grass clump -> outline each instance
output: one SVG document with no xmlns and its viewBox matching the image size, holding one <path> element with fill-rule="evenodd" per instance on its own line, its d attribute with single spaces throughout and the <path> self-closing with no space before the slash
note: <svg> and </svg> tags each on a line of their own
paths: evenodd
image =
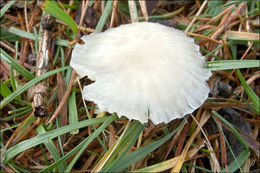
<svg viewBox="0 0 260 173">
<path fill-rule="evenodd" d="M 133 3 L 121 1 L 71 1 L 66 2 L 42 1 L 10 1 L 1 3 L 0 17 L 1 27 L 0 41 L 1 69 L 1 136 L 0 140 L 1 150 L 1 169 L 5 172 L 92 172 L 124 172 L 128 171 L 141 172 L 152 172 L 175 171 L 187 172 L 196 171 L 213 172 L 217 171 L 226 172 L 247 172 L 259 169 L 259 139 L 258 135 L 259 119 L 259 2 L 254 1 L 150 1 Z M 94 114 L 95 104 L 84 101 L 81 95 L 81 86 L 91 83 L 88 79 L 77 82 L 69 63 L 74 44 L 78 41 L 81 35 L 104 30 L 137 20 L 142 21 L 146 19 L 153 22 L 159 22 L 183 30 L 188 36 L 193 37 L 207 60 L 206 67 L 212 70 L 213 74 L 209 81 L 211 90 L 209 99 L 197 110 L 184 120 L 175 120 L 167 124 L 154 125 L 150 123 L 143 125 L 136 121 L 129 121 L 123 118 L 119 120 L 116 115 Z M 49 58 L 46 71 L 38 76 L 36 60 L 38 52 L 42 49 L 41 44 L 43 27 L 42 22 L 46 14 L 53 15 L 55 22 L 48 37 L 51 41 L 48 46 Z M 42 81 L 47 87 L 44 100 L 46 104 L 47 116 L 39 118 L 34 116 L 35 108 L 32 100 L 35 94 L 34 87 Z"/>
</svg>

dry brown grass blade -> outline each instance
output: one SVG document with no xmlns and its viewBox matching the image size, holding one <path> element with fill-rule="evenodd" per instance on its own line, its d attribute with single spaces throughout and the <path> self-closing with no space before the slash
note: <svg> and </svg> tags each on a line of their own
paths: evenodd
<svg viewBox="0 0 260 173">
<path fill-rule="evenodd" d="M 162 165 L 160 166 L 156 166 L 156 168 L 151 171 L 156 172 L 161 172 L 167 170 L 171 168 L 177 163 L 180 158 L 180 156 L 176 156 L 178 157 L 175 157 L 166 161 L 162 162 L 164 163 L 158 163 Z M 140 172 L 138 173 L 143 172 L 147 172 L 142 170 L 144 169 L 140 169 L 136 171 L 132 171 L 135 172 Z"/>
<path fill-rule="evenodd" d="M 135 1 L 131 0 L 128 0 L 129 10 L 131 19 L 131 23 L 138 22 L 138 16 L 136 12 L 136 5 Z"/>
<path fill-rule="evenodd" d="M 111 125 L 108 126 L 109 130 L 109 137 L 110 135 L 109 140 L 109 147 L 110 149 L 115 142 L 116 140 L 115 130 L 113 126 Z"/>
<path fill-rule="evenodd" d="M 7 148 L 13 143 L 17 143 L 16 142 L 18 138 L 17 137 L 17 133 L 18 135 L 20 131 L 23 127 L 25 122 L 26 124 L 27 120 L 28 119 L 30 118 L 28 115 L 27 119 L 24 120 L 17 128 L 12 134 L 12 135 L 8 140 L 1 152 L 1 158 L 4 158 L 2 157 Z M 25 131 L 28 132 L 23 134 L 25 135 L 27 134 L 32 131 L 30 130 Z M 28 127 L 29 130 L 32 126 L 29 126 L 31 127 Z"/>
<path fill-rule="evenodd" d="M 26 28 L 27 32 L 30 32 L 29 24 L 28 20 L 27 7 L 27 3 L 28 2 L 24 1 L 24 13 Z M 32 43 L 32 40 L 29 40 L 29 41 L 31 48 L 32 52 L 35 53 L 35 51 L 34 47 Z"/>
<path fill-rule="evenodd" d="M 199 1 L 200 0 L 195 0 L 196 4 L 198 7 L 199 9 L 201 6 L 201 5 Z"/>
<path fill-rule="evenodd" d="M 235 103 L 229 102 L 205 102 L 202 106 L 202 108 L 208 109 L 212 109 L 221 108 L 230 107 L 234 106 L 239 107 L 247 106 L 248 104 L 249 103 L 242 102 L 238 103 L 240 102 L 233 102 Z"/>
<path fill-rule="evenodd" d="M 220 167 L 219 162 L 217 158 L 215 153 L 210 153 L 210 162 L 212 166 L 211 167 L 214 172 L 218 172 L 220 171 Z M 211 144 L 207 136 L 208 136 L 205 132 L 200 124 L 201 123 L 198 123 L 195 117 L 191 114 L 191 116 L 197 124 L 205 138 L 206 139 L 206 143 L 205 143 L 210 151 L 214 151 L 212 146 L 211 145 Z M 207 114 L 206 116 L 207 120 L 208 120 L 209 117 L 207 117 L 208 116 L 210 116 L 210 114 L 211 113 L 205 112 L 202 114 L 202 118 L 205 113 Z"/>
<path fill-rule="evenodd" d="M 85 110 L 87 115 L 91 115 L 88 110 L 85 99 L 83 97 L 83 93 L 82 86 L 78 77 L 76 79 L 81 92 L 81 97 Z M 92 131 L 92 129 L 90 126 L 88 127 L 89 131 Z M 90 116 L 89 118 L 91 118 Z M 93 106 L 94 108 L 94 105 Z"/>
<path fill-rule="evenodd" d="M 178 156 L 173 158 L 151 166 L 149 166 L 154 168 L 149 168 L 149 170 L 145 170 L 148 168 L 142 168 L 132 172 L 162 172 L 174 167 L 181 158 L 181 156 Z M 188 151 L 187 155 L 184 160 L 185 161 L 195 160 L 200 157 L 204 157 L 205 155 L 206 154 L 199 155 L 194 158 L 189 158 L 192 156 L 201 149 L 204 145 L 205 140 L 203 140 L 199 142 L 197 147 L 194 148 L 189 151 Z"/>
<path fill-rule="evenodd" d="M 220 171 L 220 167 L 219 162 L 217 158 L 215 153 L 210 153 L 210 157 L 211 155 L 210 159 L 211 167 L 213 171 L 214 172 L 218 172 Z M 207 136 L 208 136 L 203 129 L 200 122 L 199 124 L 195 117 L 191 114 L 190 114 L 193 119 L 197 124 L 200 129 L 206 140 L 206 143 L 205 143 L 210 151 L 214 151 L 209 140 Z M 202 115 L 201 120 L 205 114 L 205 119 L 207 119 L 206 122 L 209 119 L 210 115 L 210 113 L 206 112 L 205 111 Z"/>
<path fill-rule="evenodd" d="M 211 23 L 216 21 L 222 16 L 233 8 L 235 7 L 235 5 L 231 5 L 231 6 L 227 8 L 220 13 L 216 16 L 211 19 L 210 20 L 210 21 L 205 24 L 207 25 L 211 24 Z"/>
<path fill-rule="evenodd" d="M 175 153 L 175 156 L 179 156 L 181 153 L 185 140 L 186 136 L 187 138 L 187 134 L 190 124 L 191 123 L 187 123 L 187 125 L 186 123 L 181 133 L 178 141 L 178 145 Z"/>
<path fill-rule="evenodd" d="M 136 150 L 140 148 L 142 141 L 143 135 L 143 131 L 142 131 L 139 136 L 137 144 Z M 136 169 L 136 167 L 137 163 L 135 163 L 132 165 L 130 170 L 132 171 Z"/>
<path fill-rule="evenodd" d="M 187 35 L 190 36 L 198 37 L 203 38 L 207 40 L 212 41 L 218 44 L 222 44 L 222 42 L 216 40 L 206 36 L 198 34 L 188 32 Z"/>
<path fill-rule="evenodd" d="M 10 68 L 8 64 L 4 61 L 1 59 L 0 60 L 0 75 L 2 75 L 6 81 L 9 77 L 11 75 L 9 74 Z"/>
<path fill-rule="evenodd" d="M 242 172 L 253 172 L 249 170 L 251 169 L 250 168 L 252 165 L 252 160 L 249 156 L 248 158 L 244 164 L 243 164 L 241 168 Z"/>
<path fill-rule="evenodd" d="M 218 128 L 220 136 L 220 144 L 221 148 L 220 146 L 221 154 L 221 159 L 222 167 L 225 167 L 227 170 L 227 162 L 226 149 L 226 145 L 224 137 L 222 133 L 221 133 L 223 130 L 221 124 L 222 126 L 222 122 L 217 118 L 216 117 L 218 124 L 219 122 L 220 126 L 218 126 Z"/>
<path fill-rule="evenodd" d="M 199 150 L 205 146 L 206 139 L 205 141 L 205 139 L 201 139 L 201 140 L 197 142 L 196 146 L 190 150 L 189 151 L 187 155 L 187 158 L 191 158 L 195 156 L 195 155 Z"/>
<path fill-rule="evenodd" d="M 257 71 L 257 72 L 253 74 L 250 78 L 246 80 L 246 82 L 248 85 L 252 84 L 255 80 L 260 78 L 260 71 Z M 244 91 L 244 87 L 240 86 L 242 87 L 239 87 L 233 92 L 238 95 Z M 234 96 L 233 96 L 234 98 L 236 97 Z"/>
<path fill-rule="evenodd" d="M 206 123 L 210 116 L 211 115 L 207 112 L 204 112 L 202 115 L 202 116 L 198 125 L 199 125 L 189 139 L 186 144 L 181 154 L 179 159 L 178 160 L 178 161 L 171 171 L 172 173 L 179 172 L 180 172 L 182 166 L 185 161 L 186 156 L 187 158 L 188 151 L 191 145 L 195 138 L 201 130 L 201 127 Z M 219 168 L 218 170 L 220 170 Z"/>
<path fill-rule="evenodd" d="M 86 1 L 86 2 L 83 0 L 82 3 L 81 15 L 80 20 L 79 27 L 81 27 L 83 23 L 86 13 L 88 8 L 89 0 Z M 77 38 L 79 35 L 79 31 L 77 34 Z M 77 39 L 79 39 L 78 37 Z"/>
<path fill-rule="evenodd" d="M 163 158 L 163 160 L 166 160 L 168 156 L 172 150 L 172 149 L 178 140 L 179 137 L 186 123 L 185 123 L 180 127 L 179 128 L 179 129 L 174 137 L 171 142 L 167 150 L 167 152 Z"/>
<path fill-rule="evenodd" d="M 117 25 L 117 12 L 118 0 L 114 0 L 113 4 L 113 8 L 111 16 L 110 24 L 110 28 L 113 27 L 114 23 L 116 22 Z"/>
<path fill-rule="evenodd" d="M 240 39 L 244 39 L 255 40 L 260 40 L 260 36 L 259 33 L 251 33 L 247 32 L 235 31 L 226 31 L 226 35 L 232 37 L 236 37 Z"/>
<path fill-rule="evenodd" d="M 1 162 L 1 164 L 0 162 L 1 171 L 9 173 L 13 172 L 15 171 L 6 166 Z"/>
<path fill-rule="evenodd" d="M 196 18 L 199 14 L 200 16 L 200 14 L 206 5 L 208 1 L 206 0 L 205 0 L 201 6 L 200 7 L 198 11 L 188 26 L 185 31 L 186 34 L 188 32 L 190 28 L 196 20 Z"/>
<path fill-rule="evenodd" d="M 79 171 L 82 172 L 80 171 L 85 172 L 91 172 L 87 169 L 91 166 L 92 163 L 93 165 L 93 162 L 97 155 L 93 153 L 93 154 L 90 155 L 88 159 L 82 167 L 83 168 Z"/>
<path fill-rule="evenodd" d="M 139 0 L 140 7 L 145 20 L 146 21 L 148 21 L 149 18 L 148 17 L 147 9 L 146 5 L 146 1 L 144 0 Z"/>
<path fill-rule="evenodd" d="M 63 97 L 65 93 L 65 87 L 66 89 L 65 82 L 61 76 L 60 72 L 57 73 L 57 77 L 58 93 L 58 98 L 59 102 L 61 102 Z M 65 103 L 61 108 L 60 114 L 61 118 L 61 126 L 63 126 L 67 125 L 68 121 L 67 114 L 67 107 Z M 65 141 L 66 135 L 67 134 L 65 134 L 61 136 L 61 141 L 63 147 Z"/>
<path fill-rule="evenodd" d="M 259 150 L 260 146 L 259 142 L 254 139 L 250 136 L 237 127 L 235 126 L 234 126 L 239 133 L 243 139 L 244 140 L 245 140 L 249 147 L 256 153 L 257 157 L 260 157 L 260 152 Z M 224 123 L 222 123 L 223 128 L 224 127 L 231 132 L 233 131 Z"/>
<path fill-rule="evenodd" d="M 221 40 L 226 54 L 229 59 L 232 60 L 233 58 L 230 52 L 228 46 L 227 48 L 226 41 L 222 38 L 220 38 Z"/>
<path fill-rule="evenodd" d="M 231 12 L 231 8 L 230 11 L 229 10 L 227 14 L 226 13 L 226 18 L 224 19 L 223 20 L 218 26 L 214 32 L 209 36 L 214 39 L 218 37 L 225 29 L 229 29 L 227 28 L 228 24 L 229 24 L 237 18 L 238 18 L 239 14 L 244 10 L 247 3 L 248 2 L 243 2 L 230 14 L 229 12 Z"/>
<path fill-rule="evenodd" d="M 106 153 L 102 158 L 91 171 L 91 173 L 98 172 L 101 170 L 108 160 L 113 153 L 113 152 L 116 148 L 120 142 L 121 140 L 124 136 L 128 128 L 131 123 L 129 120 L 128 122 L 122 133 L 119 138 L 113 145 Z"/>
<path fill-rule="evenodd" d="M 94 32 L 99 32 L 97 30 L 87 27 L 79 26 L 78 24 L 78 29 L 82 31 L 87 32 L 93 33 Z M 67 24 L 61 21 L 56 19 L 55 21 L 60 24 L 64 25 L 65 26 L 69 26 Z"/>
<path fill-rule="evenodd" d="M 48 124 L 54 120 L 61 110 L 61 109 L 66 102 L 70 93 L 72 87 L 74 83 L 76 73 L 75 70 L 73 70 L 71 76 L 69 84 L 64 96 L 62 99 L 62 100 L 57 108 L 51 117 L 47 122 L 46 124 Z"/>
<path fill-rule="evenodd" d="M 8 42 L 7 42 L 3 40 L 3 42 L 1 39 L 0 44 L 0 46 L 2 46 L 8 50 L 13 53 L 16 53 L 15 47 L 12 45 L 8 44 Z"/>
<path fill-rule="evenodd" d="M 36 120 L 35 124 L 32 124 L 25 129 L 27 130 L 21 131 L 20 132 L 21 128 L 18 132 L 17 130 L 17 134 L 15 134 L 15 137 L 12 142 L 11 146 L 18 143 L 23 140 L 31 137 L 34 136 L 35 131 L 34 130 L 35 127 L 38 122 Z M 28 114 L 26 115 L 31 115 L 31 112 Z M 24 123 L 26 123 L 25 121 Z"/>
</svg>

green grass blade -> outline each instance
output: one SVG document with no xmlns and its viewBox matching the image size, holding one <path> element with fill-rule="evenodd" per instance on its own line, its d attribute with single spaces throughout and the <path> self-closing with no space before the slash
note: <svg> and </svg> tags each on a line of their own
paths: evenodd
<svg viewBox="0 0 260 173">
<path fill-rule="evenodd" d="M 10 27 L 9 32 L 11 33 L 19 36 L 22 37 L 32 40 L 36 40 L 35 41 L 38 39 L 39 41 L 41 37 L 39 36 L 41 35 L 35 35 L 32 33 L 24 31 L 20 29 L 14 27 Z M 67 40 L 57 39 L 55 42 L 56 46 L 57 45 L 68 47 L 68 45 L 69 41 Z"/>
<path fill-rule="evenodd" d="M 0 58 L 11 66 L 18 72 L 23 76 L 28 79 L 31 80 L 35 78 L 36 77 L 32 74 L 26 69 L 22 66 L 15 60 L 10 56 L 2 49 L 0 47 Z"/>
<path fill-rule="evenodd" d="M 107 19 L 111 13 L 112 11 L 112 7 L 113 1 L 107 1 L 104 11 L 101 17 L 100 18 L 98 23 L 96 27 L 96 30 L 100 32 L 102 31 Z"/>
<path fill-rule="evenodd" d="M 116 115 L 112 115 L 112 116 L 100 118 L 98 119 L 103 119 L 105 118 L 102 123 L 103 123 L 99 128 L 95 130 L 92 134 L 82 141 L 79 145 L 74 148 L 64 156 L 56 162 L 52 164 L 46 168 L 40 171 L 40 173 L 44 173 L 51 170 L 56 167 L 63 161 L 67 159 L 76 153 L 77 153 L 77 151 L 81 149 L 81 150 L 85 150 L 86 147 L 96 138 L 97 138 L 100 133 L 113 121 L 118 117 Z M 69 171 L 74 164 L 75 163 L 71 163 L 71 165 L 69 165 L 66 171 L 69 172 L 71 171 Z M 77 157 L 79 156 L 75 156 L 76 158 L 75 160 L 79 159 Z M 85 120 L 87 121 L 94 120 L 92 119 L 88 119 L 90 120 Z M 80 150 L 79 153 L 81 152 Z M 92 124 L 94 124 L 93 122 Z M 87 126 L 89 126 L 88 124 Z"/>
<path fill-rule="evenodd" d="M 258 114 L 260 113 L 260 108 L 259 106 L 260 102 L 259 98 L 249 86 L 246 82 L 240 71 L 237 69 L 236 71 L 238 76 L 241 83 L 244 88 L 245 91 L 250 99 L 253 103 L 254 107 Z"/>
<path fill-rule="evenodd" d="M 73 19 L 72 19 L 70 15 L 69 15 L 58 6 L 56 4 L 54 1 L 49 1 L 47 0 L 44 5 L 43 8 L 43 10 L 53 16 L 62 21 L 70 26 L 74 33 L 77 34 L 78 30 L 77 25 Z"/>
<path fill-rule="evenodd" d="M 78 122 L 78 115 L 76 101 L 76 91 L 74 90 L 72 90 L 72 92 L 69 98 L 69 102 L 68 100 L 69 104 L 69 124 L 73 124 Z M 76 134 L 80 131 L 78 130 L 74 131 L 72 131 L 71 134 Z"/>
<path fill-rule="evenodd" d="M 135 1 L 132 1 L 128 0 L 128 4 L 130 16 L 132 22 L 138 22 L 138 12 L 137 7 Z"/>
<path fill-rule="evenodd" d="M 14 110 L 8 111 L 8 114 L 12 114 L 21 112 L 25 110 L 31 109 L 33 107 L 27 106 L 25 107 L 19 108 Z"/>
<path fill-rule="evenodd" d="M 67 172 L 71 172 L 71 170 L 75 164 L 76 162 L 79 158 L 81 154 L 85 151 L 87 147 L 91 142 L 93 140 L 98 137 L 96 136 L 98 135 L 93 135 L 92 133 L 93 138 L 92 136 L 91 140 L 86 141 L 83 146 L 77 154 L 73 159 L 68 166 L 68 168 L 64 171 Z M 116 118 L 115 114 L 114 117 L 107 121 L 105 121 L 99 129 L 95 130 L 96 134 L 100 134 L 103 130 L 104 131 L 107 126 L 111 124 L 110 123 L 116 119 Z"/>
<path fill-rule="evenodd" d="M 95 0 L 90 0 L 89 3 L 89 5 L 87 6 L 91 7 L 95 2 Z"/>
<path fill-rule="evenodd" d="M 245 42 L 252 41 L 256 43 L 259 43 L 259 37 L 256 37 L 248 38 L 244 36 L 242 37 L 230 35 L 228 35 L 227 38 L 228 40 L 239 41 L 244 41 Z M 260 34 L 258 33 L 252 33 L 254 32 L 250 33 L 251 34 Z"/>
<path fill-rule="evenodd" d="M 12 0 L 8 2 L 0 11 L 0 19 L 4 14 L 15 2 L 15 0 Z"/>
<path fill-rule="evenodd" d="M 12 26 L 8 31 L 11 33 L 19 36 L 25 38 L 32 40 L 36 40 L 36 36 L 32 33 L 31 32 L 27 32 L 25 31 Z M 40 39 L 39 37 L 41 36 L 39 35 L 38 34 L 38 39 Z"/>
<path fill-rule="evenodd" d="M 0 93 L 3 97 L 4 98 L 5 98 L 12 94 L 11 90 L 5 85 L 7 84 L 4 84 L 1 80 L 0 83 Z"/>
<path fill-rule="evenodd" d="M 183 11 L 184 9 L 184 7 L 181 8 L 176 11 L 171 12 L 166 14 L 158 15 L 148 16 L 148 19 L 151 20 L 162 20 L 172 18 L 178 14 L 179 13 Z M 143 16 L 142 17 L 138 17 L 139 22 L 140 21 L 144 21 L 145 19 Z"/>
<path fill-rule="evenodd" d="M 64 67 L 65 65 L 65 59 L 64 50 L 62 46 L 60 49 L 61 57 L 60 58 L 61 62 L 61 66 Z M 65 73 L 64 72 L 61 73 L 62 75 L 63 78 L 65 75 Z"/>
<path fill-rule="evenodd" d="M 65 3 L 62 3 L 63 7 L 65 8 L 69 8 L 73 10 L 77 10 L 79 5 L 76 3 L 74 5 L 70 5 Z M 58 3 L 57 2 L 57 4 L 58 4 Z"/>
<path fill-rule="evenodd" d="M 55 42 L 56 46 L 57 45 L 68 47 L 69 47 L 68 43 L 69 45 L 69 41 L 67 40 L 57 39 Z M 72 47 L 74 47 L 73 45 Z"/>
<path fill-rule="evenodd" d="M 1 27 L 0 28 L 0 32 L 1 30 L 0 35 L 0 40 L 6 40 L 12 42 L 14 42 L 20 40 L 20 39 L 17 35 L 10 32 L 5 28 Z"/>
<path fill-rule="evenodd" d="M 133 121 L 135 122 L 131 125 L 130 126 L 121 140 L 114 151 L 113 152 L 111 156 L 107 162 L 107 166 L 106 167 L 102 172 L 106 172 L 109 170 L 129 151 L 134 144 L 138 138 L 140 134 L 145 126 L 146 125 L 144 125 L 137 121 Z M 113 159 L 117 158 L 116 159 L 116 160 Z"/>
<path fill-rule="evenodd" d="M 17 170 L 18 171 L 25 173 L 31 173 L 31 172 L 17 165 L 12 161 L 8 164 L 8 165 L 13 168 Z"/>
<path fill-rule="evenodd" d="M 36 28 L 34 26 L 33 28 L 35 39 L 35 44 L 34 42 L 35 48 L 35 52 L 38 52 L 39 46 L 39 42 L 40 38 L 39 40 L 39 35 Z"/>
<path fill-rule="evenodd" d="M 1 121 L 3 122 L 4 121 L 8 121 L 13 119 L 14 118 L 25 115 L 27 113 L 28 113 L 32 111 L 32 108 L 28 108 L 28 109 L 23 111 L 11 116 L 5 117 L 7 118 L 2 118 Z"/>
<path fill-rule="evenodd" d="M 78 129 L 92 125 L 102 123 L 111 119 L 115 120 L 116 116 L 108 116 L 110 117 L 95 118 L 82 121 L 74 124 L 61 127 L 58 129 L 52 130 L 47 132 L 43 134 L 37 135 L 36 137 L 26 140 L 23 141 L 16 145 L 12 147 L 7 150 L 6 151 L 3 156 L 3 159 L 5 163 L 9 161 L 11 159 L 16 155 L 28 149 L 38 145 L 42 143 L 46 140 L 48 139 L 52 139 L 64 134 L 75 130 Z"/>
<path fill-rule="evenodd" d="M 130 13 L 129 14 L 129 9 L 128 4 L 123 2 L 119 1 L 118 5 L 118 9 L 123 12 L 129 15 Z"/>
<path fill-rule="evenodd" d="M 212 56 L 214 56 L 214 53 L 220 49 L 224 47 L 224 45 L 220 45 L 214 49 L 210 52 L 205 55 L 205 57 Z M 230 46 L 234 44 L 234 41 L 228 41 L 224 44 L 226 44 L 226 46 Z"/>
<path fill-rule="evenodd" d="M 15 98 L 22 93 L 32 86 L 44 79 L 58 72 L 65 70 L 69 68 L 69 66 L 68 66 L 66 67 L 65 67 L 57 69 L 47 72 L 44 74 L 28 82 L 20 88 L 15 91 L 10 95 L 0 102 L 0 109 L 1 109 L 5 106 Z"/>
<path fill-rule="evenodd" d="M 233 151 L 233 150 L 230 145 L 229 142 L 226 137 L 221 127 L 220 126 L 220 125 L 214 116 L 212 116 L 213 119 L 217 125 L 219 130 L 223 136 L 223 137 L 228 148 L 231 154 L 234 159 L 234 161 L 236 165 L 237 168 L 241 170 L 239 171 L 242 171 L 241 166 L 240 166 L 238 161 Z M 232 127 L 232 124 L 231 125 Z"/>
<path fill-rule="evenodd" d="M 206 67 L 212 70 L 213 71 L 224 70 L 235 69 L 244 68 L 248 68 L 259 67 L 260 63 L 259 65 L 260 61 L 258 60 L 222 60 L 220 61 L 216 61 L 206 62 Z"/>
<path fill-rule="evenodd" d="M 58 136 L 57 138 L 58 142 L 57 147 L 59 147 L 61 155 L 62 156 L 64 156 L 64 150 L 61 139 L 61 136 Z M 58 120 L 61 118 L 57 117 L 56 118 L 56 128 L 60 128 L 60 123 L 62 123 Z M 50 130 L 48 126 L 48 131 L 51 130 L 51 128 Z M 48 165 L 50 165 L 49 163 Z"/>
<path fill-rule="evenodd" d="M 247 151 L 245 150 L 239 154 L 236 158 L 236 162 L 235 160 L 228 165 L 228 172 L 234 172 L 240 168 L 241 166 L 242 168 L 242 166 L 249 157 L 250 155 L 250 151 Z M 226 173 L 226 169 L 224 169 L 220 171 L 222 172 L 220 173 Z M 238 163 L 240 165 L 237 165 L 237 161 Z"/>
<path fill-rule="evenodd" d="M 208 169 L 195 165 L 187 163 L 182 164 L 185 166 L 188 166 L 193 167 L 199 170 L 212 173 L 212 171 Z"/>
<path fill-rule="evenodd" d="M 211 112 L 216 116 L 230 128 L 235 136 L 236 136 L 239 141 L 244 147 L 246 151 L 249 151 L 249 147 L 245 140 L 243 139 L 239 133 L 233 126 L 233 125 L 220 115 L 216 112 L 214 111 Z"/>
<path fill-rule="evenodd" d="M 11 83 L 12 89 L 14 92 L 17 88 L 17 84 L 16 86 L 17 82 L 15 80 L 14 76 L 13 67 L 11 66 L 9 71 L 10 81 Z"/>
<path fill-rule="evenodd" d="M 50 165 L 49 161 L 46 154 L 45 150 L 42 144 L 40 144 L 40 148 L 43 155 L 44 159 L 46 163 L 46 165 Z"/>
<path fill-rule="evenodd" d="M 54 160 L 55 161 L 59 160 L 61 158 L 59 153 L 55 145 L 52 141 L 51 139 L 48 139 L 43 142 L 46 147 L 50 153 L 52 157 Z M 46 133 L 46 129 L 45 131 L 44 127 L 42 123 L 41 125 L 36 128 L 38 129 L 36 129 L 39 135 L 41 134 L 45 134 Z M 67 167 L 66 162 L 62 162 L 58 167 L 59 168 L 59 172 L 64 172 L 64 171 L 66 168 Z"/>
<path fill-rule="evenodd" d="M 20 124 L 19 122 L 18 124 L 14 124 L 6 128 L 2 129 L 0 129 L 0 131 L 1 133 L 14 128 L 18 127 Z"/>
<path fill-rule="evenodd" d="M 182 126 L 185 121 L 183 120 L 181 124 L 180 124 L 178 128 L 177 128 L 173 131 L 169 133 L 169 134 L 157 141 L 143 147 L 125 156 L 114 165 L 111 169 L 107 170 L 109 172 L 120 172 L 122 171 L 134 163 L 138 161 L 146 156 L 153 151 L 159 147 L 170 138 L 178 131 L 179 127 L 180 127 Z"/>
</svg>

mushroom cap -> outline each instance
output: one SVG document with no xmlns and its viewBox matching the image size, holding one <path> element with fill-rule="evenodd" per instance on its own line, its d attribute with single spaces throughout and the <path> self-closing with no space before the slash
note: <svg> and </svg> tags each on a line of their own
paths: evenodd
<svg viewBox="0 0 260 173">
<path fill-rule="evenodd" d="M 76 44 L 72 54 L 72 58 L 70 64 L 81 77 L 87 76 L 96 82 L 84 87 L 83 92 L 83 96 L 86 100 L 95 102 L 98 107 L 98 112 L 106 111 L 112 113 L 117 113 L 119 117 L 124 116 L 130 119 L 134 119 L 144 123 L 148 121 L 148 116 L 155 125 L 162 122 L 167 123 L 174 119 L 182 117 L 198 108 L 208 98 L 209 89 L 207 81 L 211 74 L 210 70 L 205 68 L 205 62 L 204 58 L 199 51 L 199 46 L 194 43 L 193 39 L 186 36 L 182 31 L 156 23 L 142 22 L 130 24 L 120 25 L 119 27 L 107 30 L 101 33 L 94 33 L 81 37 L 85 44 Z"/>
</svg>

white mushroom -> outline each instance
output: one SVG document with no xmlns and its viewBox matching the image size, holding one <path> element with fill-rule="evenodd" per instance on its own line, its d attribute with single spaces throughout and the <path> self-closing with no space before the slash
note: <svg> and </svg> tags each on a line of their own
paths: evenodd
<svg viewBox="0 0 260 173">
<path fill-rule="evenodd" d="M 199 51 L 199 46 L 194 43 L 193 39 L 188 37 L 181 31 L 156 23 L 142 22 L 138 23 L 122 25 L 116 28 L 109 29 L 102 33 L 95 33 L 81 37 L 85 44 L 76 44 L 72 54 L 72 58 L 70 64 L 77 72 L 81 77 L 87 76 L 96 82 L 84 87 L 83 96 L 86 100 L 93 101 L 97 104 L 99 113 L 105 111 L 112 113 L 116 112 L 119 117 L 124 116 L 130 119 L 138 120 L 142 123 L 148 122 L 148 116 L 155 125 L 162 122 L 167 123 L 176 118 L 181 118 L 201 106 L 208 96 L 209 88 L 206 82 L 211 75 L 211 71 L 204 67 L 205 60 Z"/>
</svg>

